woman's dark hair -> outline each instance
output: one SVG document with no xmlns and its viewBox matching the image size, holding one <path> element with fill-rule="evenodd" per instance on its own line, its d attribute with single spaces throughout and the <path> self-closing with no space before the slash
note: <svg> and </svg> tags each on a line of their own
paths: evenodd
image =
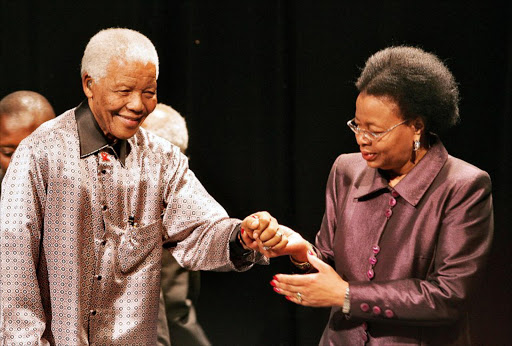
<svg viewBox="0 0 512 346">
<path fill-rule="evenodd" d="M 371 56 L 367 61 L 356 83 L 358 90 L 374 96 L 388 96 L 397 102 L 404 118 L 412 120 L 420 117 L 425 125 L 425 133 L 431 132 L 440 133 L 456 124 L 459 119 L 459 111 L 458 107 L 459 97 L 458 87 L 453 75 L 439 58 L 435 55 L 424 51 L 418 48 L 403 46 L 385 48 Z"/>
</svg>

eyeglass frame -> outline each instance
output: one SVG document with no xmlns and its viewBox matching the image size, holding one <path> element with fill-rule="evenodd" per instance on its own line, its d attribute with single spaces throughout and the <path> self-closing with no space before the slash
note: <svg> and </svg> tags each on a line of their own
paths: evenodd
<svg viewBox="0 0 512 346">
<path fill-rule="evenodd" d="M 378 134 L 368 130 L 360 128 L 358 124 L 357 126 L 354 121 L 357 119 L 355 117 L 347 122 L 347 126 L 357 135 L 362 134 L 364 139 L 369 140 L 367 141 L 373 142 L 374 140 L 377 141 L 381 138 L 386 134 L 390 132 L 397 127 L 406 123 L 409 120 L 405 120 L 393 126 L 382 132 L 378 133 Z"/>
</svg>

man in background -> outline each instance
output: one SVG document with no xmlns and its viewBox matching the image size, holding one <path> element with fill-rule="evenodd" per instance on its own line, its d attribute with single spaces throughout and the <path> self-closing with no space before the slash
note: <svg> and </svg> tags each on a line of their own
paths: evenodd
<svg viewBox="0 0 512 346">
<path fill-rule="evenodd" d="M 54 110 L 46 98 L 40 94 L 32 91 L 16 91 L 6 96 L 0 100 L 0 182 L 1 182 L 9 164 L 12 155 L 22 140 L 29 135 L 40 125 L 46 121 L 55 117 Z"/>
<path fill-rule="evenodd" d="M 160 305 L 158 317 L 158 346 L 174 346 L 211 345 L 197 319 L 194 304 L 198 298 L 200 282 L 200 271 L 189 271 L 181 267 L 169 252 L 164 251 L 162 260 Z M 151 132 L 169 141 L 180 148 L 184 154 L 188 146 L 188 133 L 185 119 L 173 108 L 160 102 L 151 114 L 147 117 L 142 126 Z"/>
</svg>

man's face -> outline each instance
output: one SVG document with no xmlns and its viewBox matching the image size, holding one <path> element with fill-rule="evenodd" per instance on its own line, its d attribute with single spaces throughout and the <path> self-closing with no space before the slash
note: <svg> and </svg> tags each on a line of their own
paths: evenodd
<svg viewBox="0 0 512 346">
<path fill-rule="evenodd" d="M 105 77 L 94 82 L 86 74 L 83 79 L 84 90 L 89 100 L 89 105 L 101 129 L 109 139 L 128 139 L 134 135 L 143 121 L 154 109 L 157 103 L 156 92 L 157 88 L 155 64 L 135 61 L 126 62 L 113 60 L 110 64 Z M 91 80 L 90 88 L 86 85 Z"/>
<path fill-rule="evenodd" d="M 2 171 L 6 171 L 12 156 L 21 141 L 30 134 L 37 128 L 38 124 L 30 120 L 31 117 L 9 117 L 0 115 L 0 167 Z"/>
</svg>

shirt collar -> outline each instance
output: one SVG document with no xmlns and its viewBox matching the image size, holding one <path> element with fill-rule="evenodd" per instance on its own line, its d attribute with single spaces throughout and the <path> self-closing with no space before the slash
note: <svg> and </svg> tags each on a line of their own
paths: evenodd
<svg viewBox="0 0 512 346">
<path fill-rule="evenodd" d="M 84 100 L 75 110 L 75 117 L 77 125 L 80 147 L 80 158 L 84 158 L 88 156 L 96 153 L 105 148 L 110 148 L 124 167 L 126 158 L 131 150 L 127 140 L 118 139 L 115 143 L 109 143 L 107 139 L 104 135 L 93 114 L 89 107 L 87 100 Z"/>
<path fill-rule="evenodd" d="M 412 206 L 417 205 L 440 171 L 448 158 L 448 154 L 445 148 L 437 136 L 433 136 L 432 145 L 423 158 L 419 162 L 393 189 Z M 387 181 L 380 172 L 376 169 L 367 168 L 365 174 L 357 188 L 357 192 L 355 197 L 359 199 L 374 193 L 382 189 L 391 189 L 388 185 Z"/>
</svg>

